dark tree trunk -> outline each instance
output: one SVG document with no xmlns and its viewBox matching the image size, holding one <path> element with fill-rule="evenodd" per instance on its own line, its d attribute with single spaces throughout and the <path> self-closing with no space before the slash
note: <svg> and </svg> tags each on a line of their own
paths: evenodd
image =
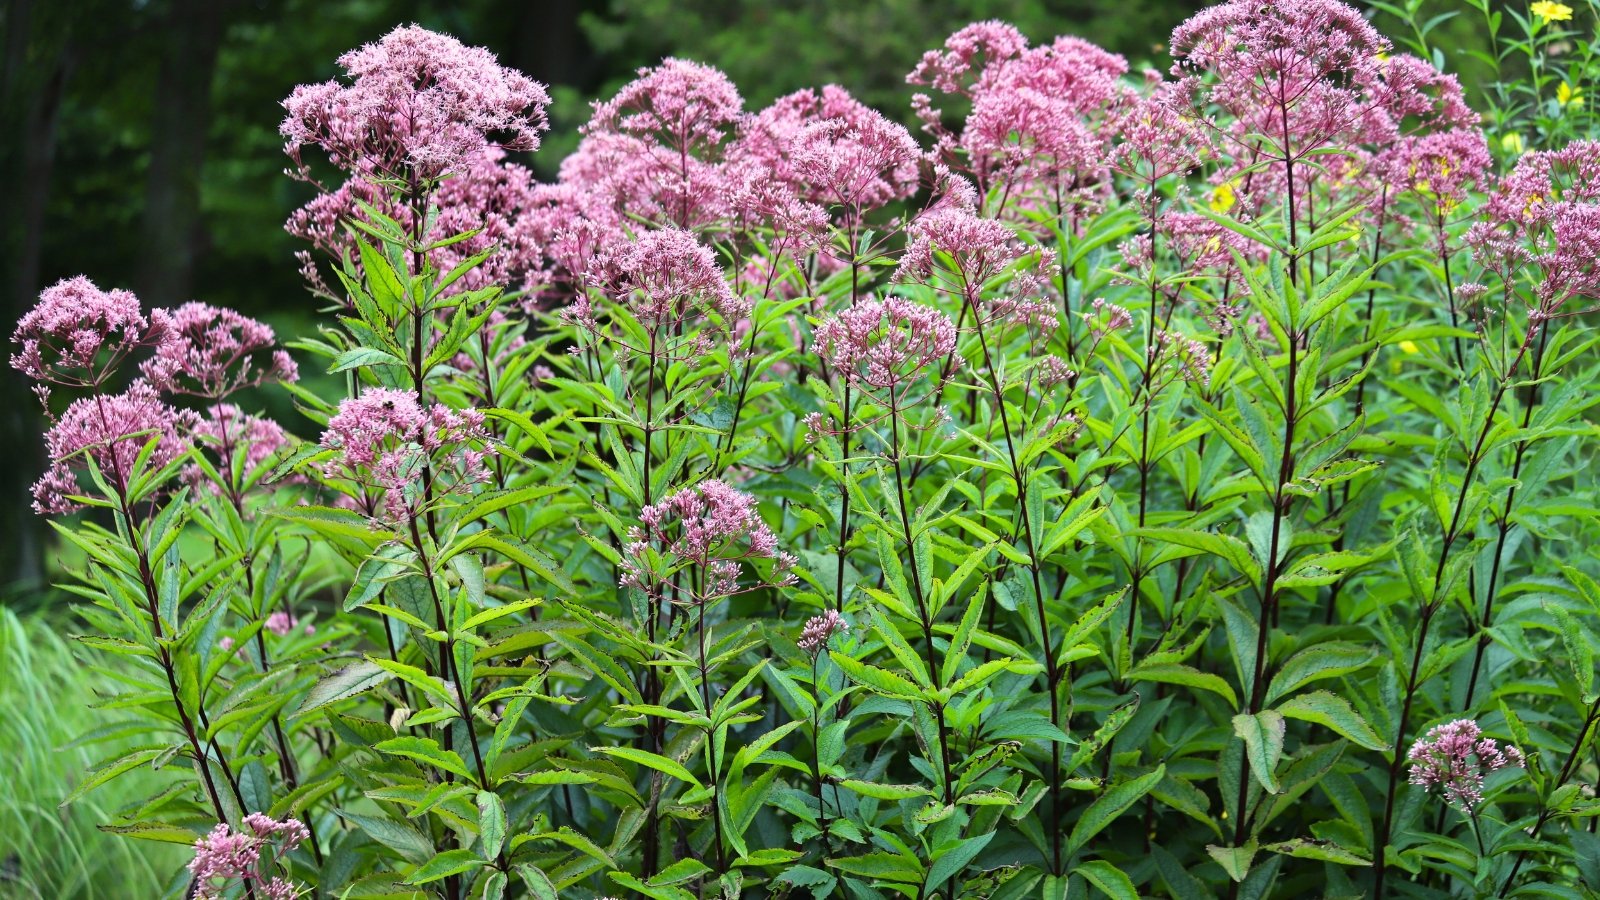
<svg viewBox="0 0 1600 900">
<path fill-rule="evenodd" d="M 73 67 L 75 50 L 70 41 L 59 47 L 51 58 L 33 60 L 30 51 L 31 3 L 21 1 L 13 5 L 5 41 L 6 59 L 2 97 L 7 121 L 19 124 L 10 137 L 3 168 L 13 189 L 13 213 L 4 254 L 10 270 L 4 281 L 4 323 L 8 339 L 11 326 L 33 305 L 39 291 L 43 230 L 65 88 Z M 30 509 L 29 488 L 44 466 L 40 429 L 45 424 L 29 381 L 7 365 L 0 373 L 0 439 L 9 449 L 9 459 L 0 476 L 0 535 L 0 583 L 5 599 L 16 599 L 44 588 L 43 548 L 46 525 Z"/>
<path fill-rule="evenodd" d="M 146 306 L 169 306 L 191 299 L 197 261 L 206 244 L 200 213 L 200 189 L 211 114 L 212 88 L 226 17 L 232 4 L 226 0 L 172 0 L 164 27 L 167 33 L 159 72 L 151 135 L 139 293 Z"/>
</svg>

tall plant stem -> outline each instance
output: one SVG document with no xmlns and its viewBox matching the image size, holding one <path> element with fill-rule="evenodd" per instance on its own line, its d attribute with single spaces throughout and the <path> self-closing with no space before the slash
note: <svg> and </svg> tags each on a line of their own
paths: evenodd
<svg viewBox="0 0 1600 900">
<path fill-rule="evenodd" d="M 822 693 L 819 677 L 820 672 L 819 664 L 824 648 L 816 648 L 812 655 L 812 688 L 813 700 L 812 723 L 813 785 L 818 806 L 819 824 L 825 856 L 832 856 L 828 817 L 824 797 L 820 753 L 820 738 Z"/>
<path fill-rule="evenodd" d="M 455 642 L 453 631 L 434 580 L 435 571 L 414 515 L 408 523 L 423 569 L 423 577 L 427 581 L 436 617 L 438 629 L 445 635 L 440 648 L 444 663 L 439 667 L 455 686 L 457 701 L 457 711 L 466 727 L 468 742 L 471 748 L 480 787 L 487 790 L 490 786 L 478 741 L 474 738 L 469 706 L 468 687 L 463 684 L 455 660 Z"/>
<path fill-rule="evenodd" d="M 983 320 L 977 308 L 974 292 L 969 290 L 966 298 L 972 312 L 991 395 L 999 416 L 1020 515 L 1020 536 L 1026 545 L 1029 558 L 1028 568 L 1035 598 L 1035 608 L 1045 662 L 1051 725 L 1062 727 L 1059 695 L 1060 675 L 1052 645 L 1034 529 L 1027 503 L 1028 489 L 1027 476 L 1018 457 L 1003 392 L 988 342 Z M 1052 765 L 1050 780 L 1052 852 L 1052 873 L 1062 874 L 1061 839 L 1061 744 L 1057 741 L 1051 741 Z"/>
<path fill-rule="evenodd" d="M 1410 718 L 1420 681 L 1422 659 L 1433 616 L 1443 599 L 1435 596 L 1424 607 L 1409 672 L 1388 773 L 1383 815 L 1376 842 L 1374 900 L 1383 900 L 1387 871 L 1385 852 L 1392 835 L 1395 799 L 1401 770 L 1405 760 L 1403 750 L 1409 732 Z M 1499 379 L 1481 428 L 1470 452 L 1450 521 L 1444 533 L 1434 575 L 1435 591 L 1447 566 L 1453 546 L 1466 528 L 1462 518 L 1470 488 L 1485 454 L 1486 442 L 1493 428 L 1495 418 L 1513 377 L 1532 342 L 1534 333 L 1530 330 L 1525 336 L 1516 356 Z"/>
<path fill-rule="evenodd" d="M 1480 627 L 1480 635 L 1475 648 L 1474 657 L 1465 697 L 1466 708 L 1472 708 L 1476 688 L 1487 649 L 1492 642 L 1487 632 L 1493 623 L 1504 550 L 1511 527 L 1511 517 L 1530 440 L 1522 439 L 1515 444 L 1511 480 L 1498 519 L 1496 536 L 1486 588 L 1485 601 Z M 1538 402 L 1539 386 L 1544 359 L 1544 349 L 1549 329 L 1543 329 L 1540 335 L 1539 347 L 1534 356 L 1531 378 L 1533 383 L 1529 388 L 1523 412 L 1521 427 L 1525 433 L 1530 426 L 1532 417 Z"/>
<path fill-rule="evenodd" d="M 1563 765 L 1555 782 L 1557 788 L 1563 785 L 1571 775 L 1577 763 L 1589 733 L 1600 719 L 1600 698 L 1589 706 L 1585 720 Z M 1526 860 L 1527 850 L 1522 848 L 1517 853 L 1510 872 L 1497 893 L 1496 897 L 1505 897 L 1510 889 Z M 1534 837 L 1556 812 L 1546 804 L 1542 803 L 1540 812 L 1528 833 Z"/>
<path fill-rule="evenodd" d="M 909 502 L 901 466 L 900 413 L 891 389 L 889 403 L 890 409 L 891 451 L 897 501 L 904 537 L 906 554 L 911 573 L 911 585 L 925 640 L 926 661 L 935 690 L 942 690 L 941 668 L 937 662 L 934 644 L 933 618 L 924 593 L 909 511 Z M 949 738 L 942 704 L 930 704 L 937 722 L 943 777 L 943 797 L 946 804 L 953 803 Z"/>
<path fill-rule="evenodd" d="M 1271 632 L 1277 619 L 1278 583 L 1281 573 L 1281 561 L 1285 554 L 1280 546 L 1282 531 L 1292 500 L 1283 487 L 1294 478 L 1294 441 L 1298 414 L 1297 401 L 1300 333 L 1296 322 L 1290 320 L 1285 326 L 1288 360 L 1285 376 L 1283 444 L 1277 480 L 1272 499 L 1272 527 L 1266 571 L 1263 580 L 1256 649 L 1248 707 L 1249 715 L 1259 713 L 1264 703 L 1267 663 Z M 1283 133 L 1283 160 L 1286 172 L 1286 197 L 1290 245 L 1287 262 L 1287 276 L 1291 287 L 1298 284 L 1298 243 L 1294 155 L 1291 149 L 1286 103 L 1280 103 Z M 1250 754 L 1241 752 L 1234 839 L 1234 846 L 1242 846 L 1248 832 L 1249 816 L 1247 809 L 1251 771 Z M 1239 882 L 1230 879 L 1228 897 L 1232 900 L 1238 898 Z"/>
</svg>

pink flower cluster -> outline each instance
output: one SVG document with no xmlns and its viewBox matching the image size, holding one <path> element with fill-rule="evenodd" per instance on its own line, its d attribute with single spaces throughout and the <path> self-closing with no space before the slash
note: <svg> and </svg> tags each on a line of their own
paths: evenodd
<svg viewBox="0 0 1600 900">
<path fill-rule="evenodd" d="M 97 387 L 132 351 L 160 340 L 164 336 L 163 321 L 146 319 L 137 296 L 125 290 L 102 291 L 88 278 L 80 276 L 62 280 L 42 292 L 36 305 L 18 321 L 12 339 L 21 349 L 9 359 L 14 368 L 36 381 L 79 387 Z"/>
<path fill-rule="evenodd" d="M 1571 297 L 1600 297 L 1600 185 L 1600 141 L 1577 141 L 1560 150 L 1528 153 L 1495 186 L 1479 220 L 1468 230 L 1465 241 L 1473 250 L 1478 262 L 1510 285 L 1525 268 L 1532 279 L 1536 317 L 1549 318 Z"/>
<path fill-rule="evenodd" d="M 771 586 L 793 583 L 794 556 L 780 550 L 777 537 L 759 515 L 757 498 L 717 480 L 709 480 L 680 491 L 640 510 L 640 525 L 629 532 L 630 543 L 624 548 L 620 584 L 648 591 L 663 583 L 670 574 L 691 565 L 701 570 L 704 582 L 693 590 L 696 602 L 704 602 L 742 592 L 738 579 L 740 561 L 761 558 L 774 560 Z M 659 559 L 661 568 L 651 565 Z"/>
<path fill-rule="evenodd" d="M 236 474 L 242 484 L 248 486 L 258 482 L 264 467 L 289 445 L 289 439 L 282 427 L 270 419 L 245 413 L 232 404 L 223 403 L 212 406 L 205 416 L 194 423 L 192 433 L 201 446 L 214 449 L 222 461 L 224 477 L 230 477 L 230 468 L 237 461 L 240 467 Z M 197 465 L 185 469 L 184 478 L 191 486 L 220 496 L 224 487 L 211 483 Z M 296 475 L 282 481 L 293 483 L 303 480 Z"/>
<path fill-rule="evenodd" d="M 336 166 L 369 179 L 394 179 L 414 189 L 418 181 L 431 181 L 460 171 L 493 145 L 513 150 L 535 150 L 546 124 L 544 112 L 550 101 L 544 87 L 515 71 L 500 66 L 492 52 L 464 45 L 454 38 L 412 25 L 399 27 L 380 40 L 344 54 L 339 60 L 349 80 L 299 86 L 283 104 L 288 114 L 279 128 L 302 175 L 309 176 L 300 155 L 304 146 L 319 146 Z"/>
<path fill-rule="evenodd" d="M 929 51 L 906 81 L 968 100 L 971 109 L 959 134 L 945 129 L 942 112 L 926 94 L 913 98 L 913 109 L 937 142 L 936 156 L 971 176 L 985 195 L 997 184 L 1005 185 L 1001 214 L 1007 201 L 1018 196 L 1037 202 L 1047 199 L 1057 207 L 1086 198 L 1106 179 L 1110 129 L 1103 127 L 1110 112 L 1130 95 L 1121 78 L 1128 71 L 1125 59 L 1078 38 L 1062 36 L 1049 45 L 1032 47 L 1021 33 L 1006 23 L 990 21 L 969 25 L 947 38 L 943 51 Z"/>
<path fill-rule="evenodd" d="M 151 357 L 141 365 L 141 373 L 156 387 L 166 393 L 187 394 L 216 399 L 269 380 L 297 381 L 299 370 L 286 351 L 278 348 L 271 327 L 234 311 L 191 301 L 171 311 L 156 309 L 151 318 L 161 323 L 163 336 Z"/>
<path fill-rule="evenodd" d="M 837 610 L 829 609 L 822 614 L 810 618 L 806 623 L 797 644 L 801 650 L 814 654 L 818 653 L 826 647 L 828 641 L 835 635 L 848 629 L 848 623 Z"/>
<path fill-rule="evenodd" d="M 455 410 L 438 403 L 424 410 L 414 392 L 387 388 L 372 388 L 360 396 L 342 401 L 337 414 L 329 420 L 321 445 L 338 452 L 323 466 L 326 478 L 346 479 L 381 492 L 387 520 L 396 524 L 412 521 L 421 511 L 425 483 L 433 489 L 435 499 L 449 493 L 466 490 L 489 479 L 486 459 L 493 449 L 478 449 L 489 442 L 483 414 L 474 409 Z"/>
<path fill-rule="evenodd" d="M 45 435 L 46 447 L 51 466 L 33 487 L 34 509 L 41 514 L 67 514 L 81 507 L 68 496 L 80 493 L 76 473 L 87 470 L 90 459 L 117 491 L 124 491 L 135 472 L 135 463 L 147 444 L 154 441 L 154 448 L 146 465 L 156 469 L 171 463 L 190 448 L 189 430 L 198 423 L 193 412 L 177 410 L 162 401 L 156 390 L 145 381 L 136 381 L 123 394 L 90 396 L 74 401 Z"/>
<path fill-rule="evenodd" d="M 890 400 L 899 405 L 904 399 L 904 389 L 917 378 L 921 370 L 951 355 L 957 346 L 957 330 L 947 315 L 931 307 L 892 295 L 879 300 L 865 300 L 823 320 L 815 329 L 815 342 L 824 358 L 847 379 L 866 388 L 890 392 Z"/>
<path fill-rule="evenodd" d="M 695 325 L 710 324 L 714 330 L 727 331 L 748 312 L 748 303 L 733 293 L 713 252 L 687 231 L 670 228 L 646 231 L 599 256 L 590 275 L 591 283 L 612 299 L 629 310 L 650 331 L 676 330 L 688 320 Z"/>
<path fill-rule="evenodd" d="M 1441 787 L 1449 805 L 1469 813 L 1483 800 L 1482 791 L 1486 775 L 1503 768 L 1526 766 L 1526 761 L 1520 750 L 1510 746 L 1501 748 L 1494 739 L 1482 737 L 1482 731 L 1472 719 L 1460 719 L 1433 728 L 1410 748 L 1406 758 L 1411 763 L 1409 782 L 1429 790 Z"/>
<path fill-rule="evenodd" d="M 263 869 L 262 848 L 272 847 L 275 857 L 281 857 L 309 838 L 309 829 L 295 818 L 277 821 L 257 811 L 244 816 L 242 831 L 235 831 L 225 823 L 219 824 L 208 834 L 195 843 L 195 858 L 187 865 L 194 878 L 194 897 L 198 900 L 220 900 L 234 883 L 250 883 L 268 900 L 292 900 L 301 892 L 290 881 L 278 876 L 266 877 L 270 869 Z"/>
</svg>

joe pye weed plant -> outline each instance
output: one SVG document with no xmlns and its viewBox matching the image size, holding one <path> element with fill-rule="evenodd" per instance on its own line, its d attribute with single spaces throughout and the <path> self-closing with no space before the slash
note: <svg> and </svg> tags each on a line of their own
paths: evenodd
<svg viewBox="0 0 1600 900">
<path fill-rule="evenodd" d="M 953 897 L 1584 896 L 1599 889 L 1594 615 L 1600 610 L 1594 530 L 1591 307 L 1600 293 L 1600 147 L 1580 131 L 1530 150 L 1487 132 L 1453 75 L 1394 48 L 1357 10 L 1334 0 L 1231 1 L 1201 11 L 1171 36 L 1172 71 L 1130 75 L 1126 61 L 1076 37 L 1037 44 L 1000 21 L 963 27 L 909 73 L 921 137 L 835 86 L 800 90 L 754 112 L 716 68 L 669 58 L 602 102 L 550 184 L 512 158 L 538 148 L 549 98 L 543 87 L 452 38 L 409 25 L 342 57 L 343 78 L 295 89 L 282 126 L 295 176 L 316 193 L 289 221 L 323 325 L 286 341 L 239 313 L 199 304 L 159 310 L 81 277 L 52 286 L 16 328 L 14 366 L 37 381 L 52 424 L 35 502 L 82 557 L 63 577 L 80 599 L 84 649 L 126 658 L 98 738 L 127 745 L 78 785 L 108 797 L 124 774 L 150 767 L 184 775 L 153 797 L 128 798 L 103 829 L 195 847 L 189 890 L 202 897 Z M 290 392 L 303 418 L 279 424 L 253 412 L 264 389 Z M 312 365 L 343 377 L 344 394 L 326 397 L 296 381 Z"/>
</svg>

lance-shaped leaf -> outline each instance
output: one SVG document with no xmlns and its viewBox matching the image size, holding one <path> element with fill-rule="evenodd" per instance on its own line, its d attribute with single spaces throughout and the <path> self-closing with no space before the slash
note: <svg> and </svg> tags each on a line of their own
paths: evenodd
<svg viewBox="0 0 1600 900">
<path fill-rule="evenodd" d="M 1268 793 L 1276 794 L 1280 790 L 1275 772 L 1276 766 L 1282 756 L 1286 724 L 1283 716 L 1274 710 L 1266 710 L 1259 713 L 1236 715 L 1233 719 L 1234 732 L 1245 742 L 1251 772 Z"/>
</svg>

